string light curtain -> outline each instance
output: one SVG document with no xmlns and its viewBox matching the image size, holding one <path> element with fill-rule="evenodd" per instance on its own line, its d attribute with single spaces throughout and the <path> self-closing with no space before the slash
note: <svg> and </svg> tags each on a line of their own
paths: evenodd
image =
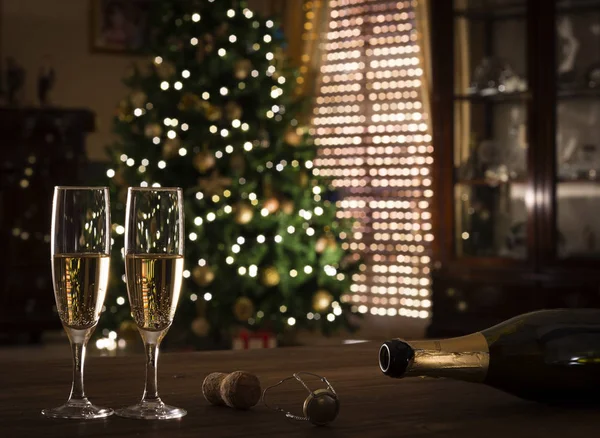
<svg viewBox="0 0 600 438">
<path fill-rule="evenodd" d="M 339 217 L 354 217 L 358 224 L 351 242 L 343 244 L 364 255 L 365 269 L 355 276 L 353 289 L 346 299 L 352 302 L 355 311 L 380 315 L 428 318 L 430 306 L 430 247 L 433 240 L 430 207 L 433 197 L 431 174 L 433 160 L 427 113 L 423 104 L 423 69 L 417 37 L 415 14 L 416 0 L 330 0 L 328 6 L 328 27 L 322 38 L 322 59 L 320 79 L 313 116 L 313 130 L 319 150 L 316 172 L 333 178 L 333 184 L 341 194 Z"/>
</svg>

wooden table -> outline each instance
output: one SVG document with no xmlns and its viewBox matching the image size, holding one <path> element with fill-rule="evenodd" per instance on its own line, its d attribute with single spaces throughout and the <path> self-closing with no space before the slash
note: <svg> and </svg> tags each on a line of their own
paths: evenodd
<svg viewBox="0 0 600 438">
<path fill-rule="evenodd" d="M 164 402 L 188 409 L 188 415 L 181 420 L 161 421 L 128 420 L 114 416 L 103 420 L 86 421 L 52 420 L 43 418 L 40 413 L 41 408 L 56 406 L 64 402 L 70 388 L 71 370 L 69 361 L 39 361 L 0 363 L 0 438 L 41 437 L 190 437 L 198 438 L 243 437 L 478 437 L 491 438 L 597 436 L 600 425 L 600 410 L 572 410 L 546 406 L 524 401 L 484 386 L 447 380 L 391 379 L 380 374 L 377 363 L 378 344 L 367 343 L 346 346 L 262 350 L 163 354 L 159 362 L 159 389 Z M 240 369 L 258 374 L 265 387 L 297 371 L 309 371 L 319 373 L 330 379 L 341 399 L 341 411 L 336 421 L 329 427 L 315 427 L 309 424 L 292 422 L 260 405 L 249 411 L 238 411 L 228 408 L 211 406 L 202 398 L 201 385 L 206 374 L 215 371 L 231 371 Z M 86 391 L 93 402 L 102 406 L 118 407 L 136 402 L 142 394 L 144 365 L 142 356 L 124 357 L 90 357 L 86 365 Z M 272 393 L 274 401 L 299 412 L 307 394 L 299 384 L 291 382 Z"/>
</svg>

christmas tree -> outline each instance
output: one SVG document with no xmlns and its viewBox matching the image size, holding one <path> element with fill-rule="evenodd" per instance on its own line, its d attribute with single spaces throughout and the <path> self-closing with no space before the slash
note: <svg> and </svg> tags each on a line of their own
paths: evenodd
<svg viewBox="0 0 600 438">
<path fill-rule="evenodd" d="M 307 105 L 298 93 L 299 75 L 285 58 L 282 31 L 273 21 L 260 19 L 241 1 L 222 0 L 154 2 L 152 34 L 147 49 L 150 58 L 146 66 L 137 68 L 124 80 L 131 93 L 120 102 L 114 128 L 119 140 L 108 149 L 114 161 L 107 173 L 112 191 L 114 252 L 111 268 L 113 276 L 106 302 L 107 309 L 100 321 L 100 332 L 120 331 L 123 336 L 132 326 L 124 278 L 123 253 L 124 211 L 127 186 L 179 186 L 185 190 L 186 246 L 184 284 L 177 313 L 168 339 L 199 347 L 206 338 L 228 339 L 232 328 L 263 329 L 279 334 L 301 328 L 318 329 L 326 334 L 342 327 L 353 328 L 349 316 L 350 304 L 344 300 L 358 266 L 358 258 L 348 253 L 346 241 L 351 234 L 350 224 L 336 218 L 335 193 L 312 165 L 317 151 L 301 118 Z"/>
</svg>

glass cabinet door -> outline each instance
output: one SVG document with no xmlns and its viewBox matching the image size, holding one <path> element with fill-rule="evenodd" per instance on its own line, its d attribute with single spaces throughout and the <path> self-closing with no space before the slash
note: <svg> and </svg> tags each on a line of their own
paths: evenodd
<svg viewBox="0 0 600 438">
<path fill-rule="evenodd" d="M 556 195 L 557 254 L 560 259 L 577 258 L 600 258 L 600 0 L 560 0 L 556 2 L 557 86 L 556 131 Z"/>
<path fill-rule="evenodd" d="M 527 79 L 527 33 L 525 0 L 454 0 L 454 115 L 454 176 L 455 251 L 458 257 L 500 257 L 523 259 L 527 257 L 527 210 L 525 204 L 526 185 L 528 180 L 527 106 L 529 98 Z"/>
</svg>

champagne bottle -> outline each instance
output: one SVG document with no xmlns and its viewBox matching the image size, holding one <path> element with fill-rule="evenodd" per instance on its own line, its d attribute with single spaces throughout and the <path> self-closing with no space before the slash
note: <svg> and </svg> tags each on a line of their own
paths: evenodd
<svg viewBox="0 0 600 438">
<path fill-rule="evenodd" d="M 382 372 L 391 377 L 399 378 L 413 376 L 443 377 L 485 384 L 525 399 L 546 403 L 575 404 L 600 403 L 600 309 L 559 309 L 539 311 L 521 315 L 480 332 L 461 337 L 439 340 L 407 341 L 396 339 L 384 343 L 379 350 L 379 362 Z"/>
</svg>

